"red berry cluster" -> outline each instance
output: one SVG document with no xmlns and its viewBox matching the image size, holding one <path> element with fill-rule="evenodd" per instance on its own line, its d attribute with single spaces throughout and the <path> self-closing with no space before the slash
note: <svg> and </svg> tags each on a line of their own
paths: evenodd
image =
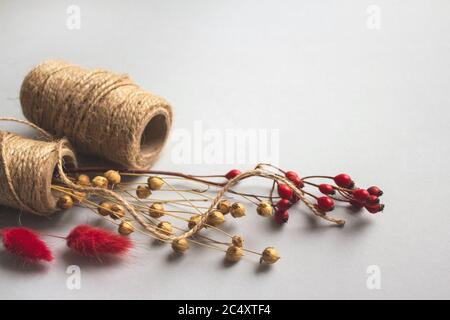
<svg viewBox="0 0 450 320">
<path fill-rule="evenodd" d="M 364 208 L 371 213 L 376 213 L 384 210 L 384 204 L 380 204 L 380 197 L 383 193 L 380 188 L 375 186 L 365 189 L 355 187 L 355 183 L 349 175 L 344 173 L 334 176 L 310 176 L 301 178 L 295 171 L 284 171 L 273 166 L 271 166 L 285 175 L 283 176 L 299 189 L 302 189 L 303 195 L 314 199 L 316 203 L 311 203 L 316 209 L 324 214 L 335 209 L 335 202 L 341 202 L 350 204 L 353 208 L 360 209 Z M 272 204 L 275 210 L 274 219 L 279 224 L 286 223 L 289 219 L 289 214 L 288 209 L 300 200 L 291 187 L 287 184 L 277 182 L 277 192 L 279 197 L 278 201 L 274 203 L 272 196 L 270 196 Z M 241 170 L 233 169 L 224 176 L 230 180 L 241 174 Z M 305 190 L 305 185 L 309 185 L 318 189 L 322 196 L 317 196 Z M 316 178 L 333 180 L 334 184 L 326 183 L 317 184 L 309 181 Z"/>
<path fill-rule="evenodd" d="M 316 197 L 317 201 L 317 208 L 324 212 L 332 211 L 334 208 L 334 200 L 345 202 L 347 202 L 355 208 L 359 209 L 363 208 L 372 213 L 376 213 L 382 211 L 385 205 L 381 204 L 379 198 L 383 193 L 380 188 L 373 186 L 367 189 L 356 188 L 354 182 L 348 174 L 340 174 L 332 178 L 336 185 L 324 184 L 317 185 L 310 183 L 318 188 L 321 193 L 326 195 L 321 197 Z M 329 197 L 338 193 L 341 197 L 339 198 Z"/>
<path fill-rule="evenodd" d="M 299 201 L 299 198 L 287 184 L 278 183 L 277 190 L 278 194 L 281 199 L 275 204 L 275 210 L 274 219 L 278 224 L 282 224 L 287 222 L 289 218 L 288 210 L 291 206 Z M 291 182 L 298 188 L 300 189 L 304 187 L 304 182 L 296 172 L 292 171 L 285 172 L 285 177 Z"/>
</svg>

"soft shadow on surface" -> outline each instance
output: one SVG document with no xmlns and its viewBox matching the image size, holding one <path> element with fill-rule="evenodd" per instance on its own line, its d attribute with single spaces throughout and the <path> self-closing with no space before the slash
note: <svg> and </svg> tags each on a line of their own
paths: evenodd
<svg viewBox="0 0 450 320">
<path fill-rule="evenodd" d="M 279 232 L 283 231 L 285 224 L 279 224 L 276 222 L 274 221 L 276 220 L 272 218 L 274 217 L 269 217 L 270 221 L 267 222 L 267 228 L 268 228 L 273 232 Z M 289 223 L 289 222 L 290 221 L 286 222 Z"/>
<path fill-rule="evenodd" d="M 85 223 L 90 223 L 92 215 L 86 216 L 86 212 L 84 208 L 75 207 L 72 209 L 67 211 L 57 212 L 48 216 L 40 216 L 10 208 L 4 207 L 0 207 L 0 228 L 15 227 L 26 227 L 45 234 L 49 230 L 57 230 L 53 232 L 58 232 L 58 230 L 66 230 L 80 224 L 80 219 L 87 221 Z M 89 221 L 84 218 L 88 217 Z"/>
<path fill-rule="evenodd" d="M 22 212 L 16 209 L 0 206 L 0 227 L 9 227 L 26 226 L 32 228 L 38 228 L 51 226 L 60 223 L 64 216 L 65 215 L 56 213 L 55 215 L 47 216 L 40 216 L 25 212 Z"/>
<path fill-rule="evenodd" d="M 27 273 L 25 274 L 34 273 L 45 273 L 49 270 L 50 263 L 46 262 L 36 263 L 27 262 L 4 251 L 0 251 L 0 265 L 2 269 L 8 270 L 15 273 Z"/>
<path fill-rule="evenodd" d="M 374 221 L 372 215 L 362 210 L 356 210 L 350 207 L 342 208 L 340 207 L 336 209 L 336 213 L 329 213 L 330 217 L 332 215 L 337 218 L 341 219 L 345 221 L 345 225 L 338 225 L 320 218 L 304 210 L 302 210 L 298 213 L 303 215 L 301 231 L 303 232 L 310 233 L 325 232 L 333 230 L 337 230 L 343 234 L 353 234 L 361 232 L 368 228 Z"/>
<path fill-rule="evenodd" d="M 363 232 L 375 223 L 371 220 L 372 219 L 362 217 L 352 221 L 346 225 L 343 229 L 343 233 L 346 234 L 353 235 Z"/>
<path fill-rule="evenodd" d="M 256 264 L 256 266 L 254 269 L 254 273 L 257 274 L 266 274 L 270 272 L 273 268 L 273 266 L 263 263 L 259 263 L 257 260 L 256 263 L 253 259 L 250 261 L 244 261 L 232 262 L 228 261 L 225 257 L 220 261 L 220 266 L 222 269 L 241 268 L 243 267 L 239 264 L 241 264 L 246 262 L 254 264 Z"/>
<path fill-rule="evenodd" d="M 362 215 L 363 215 L 365 211 L 367 214 L 367 211 L 363 208 L 355 208 L 351 206 L 346 206 L 348 207 L 342 208 L 345 213 L 355 216 Z"/>
<path fill-rule="evenodd" d="M 152 239 L 150 240 L 151 244 L 152 247 L 156 247 L 160 248 L 166 246 L 168 246 L 166 245 L 168 244 L 163 241 L 156 239 Z"/>
<path fill-rule="evenodd" d="M 182 261 L 185 257 L 185 254 L 182 253 L 172 252 L 167 255 L 166 261 L 170 263 L 178 263 Z"/>
<path fill-rule="evenodd" d="M 273 268 L 274 267 L 265 263 L 259 263 L 255 269 L 255 273 L 258 274 L 262 274 L 270 272 Z"/>
<path fill-rule="evenodd" d="M 342 217 L 347 220 L 346 224 L 343 231 L 346 234 L 354 234 L 363 232 L 376 222 L 376 216 L 368 212 L 364 209 L 355 209 L 351 207 L 345 207 L 342 211 L 348 215 Z"/>
<path fill-rule="evenodd" d="M 92 167 L 101 168 L 120 169 L 120 166 L 102 158 L 94 155 L 88 155 L 80 153 L 77 153 L 78 167 L 81 168 Z"/>
<path fill-rule="evenodd" d="M 98 258 L 92 257 L 85 257 L 77 254 L 71 251 L 66 251 L 61 254 L 62 260 L 68 265 L 76 265 L 83 268 L 106 268 L 115 267 L 120 264 L 125 263 L 123 257 L 118 257 L 110 256 Z"/>
<path fill-rule="evenodd" d="M 300 212 L 304 215 L 302 223 L 302 230 L 308 232 L 325 232 L 329 230 L 336 229 L 344 229 L 346 225 L 340 225 L 330 222 L 327 221 L 310 213 L 306 213 Z"/>
<path fill-rule="evenodd" d="M 229 261 L 224 257 L 221 261 L 220 263 L 222 268 L 229 269 L 227 268 L 231 268 L 237 265 L 239 263 L 237 262 L 231 262 Z"/>
</svg>

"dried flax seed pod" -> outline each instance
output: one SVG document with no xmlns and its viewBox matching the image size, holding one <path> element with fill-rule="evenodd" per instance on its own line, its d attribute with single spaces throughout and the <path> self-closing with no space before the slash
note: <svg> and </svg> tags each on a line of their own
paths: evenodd
<svg viewBox="0 0 450 320">
<path fill-rule="evenodd" d="M 25 78 L 22 84 L 20 95 L 20 100 L 25 118 L 57 137 L 67 137 L 72 144 L 81 152 L 100 156 L 128 168 L 144 169 L 149 167 L 156 161 L 168 135 L 172 121 L 172 111 L 168 103 L 163 99 L 143 90 L 125 75 L 118 75 L 105 70 L 95 69 L 91 70 L 83 68 L 60 61 L 46 61 L 33 68 Z"/>
</svg>

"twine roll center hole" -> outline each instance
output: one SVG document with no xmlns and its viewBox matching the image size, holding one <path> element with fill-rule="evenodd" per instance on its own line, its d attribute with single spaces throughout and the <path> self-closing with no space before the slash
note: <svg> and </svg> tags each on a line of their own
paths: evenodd
<svg viewBox="0 0 450 320">
<path fill-rule="evenodd" d="M 145 128 L 143 133 L 141 137 L 140 148 L 142 154 L 146 155 L 150 153 L 154 152 L 161 148 L 165 141 L 167 135 L 168 129 L 166 115 L 160 114 L 155 116 L 150 120 Z"/>
<path fill-rule="evenodd" d="M 51 187 L 52 184 L 56 184 L 55 180 L 58 174 L 58 163 L 55 163 L 54 165 L 53 176 L 52 174 L 51 184 L 49 184 L 47 190 L 49 190 L 52 196 L 54 201 L 58 201 L 57 200 L 63 193 L 53 189 Z M 63 168 L 70 170 L 77 168 L 76 163 L 74 157 L 71 155 L 66 155 L 62 157 Z"/>
</svg>

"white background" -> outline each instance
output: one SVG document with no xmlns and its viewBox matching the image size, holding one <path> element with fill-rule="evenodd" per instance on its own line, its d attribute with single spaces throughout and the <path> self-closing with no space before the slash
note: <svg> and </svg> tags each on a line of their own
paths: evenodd
<svg viewBox="0 0 450 320">
<path fill-rule="evenodd" d="M 57 58 L 88 67 L 101 67 L 128 74 L 142 87 L 166 98 L 174 107 L 174 129 L 193 130 L 194 121 L 200 121 L 205 129 L 280 129 L 279 159 L 282 167 L 299 171 L 302 175 L 349 172 L 360 185 L 379 184 L 385 192 L 386 211 L 375 216 L 369 214 L 353 215 L 341 207 L 334 213 L 348 221 L 342 229 L 308 218 L 309 213 L 301 208 L 292 211 L 289 223 L 280 229 L 255 214 L 250 214 L 238 224 L 230 222 L 230 230 L 244 235 L 250 247 L 262 249 L 268 245 L 275 245 L 284 258 L 270 269 L 261 269 L 254 258 L 249 257 L 231 268 L 223 265 L 221 252 L 194 249 L 181 259 L 171 259 L 170 247 L 154 245 L 146 238 L 138 238 L 138 247 L 123 262 L 99 264 L 66 254 L 64 243 L 56 239 L 51 240 L 57 260 L 44 268 L 25 268 L 4 253 L 0 253 L 0 297 L 9 299 L 26 298 L 56 299 L 103 298 L 225 298 L 288 299 L 311 298 L 450 298 L 450 256 L 449 165 L 450 1 L 411 1 L 313 1 L 206 1 L 10 1 L 0 0 L 0 116 L 22 117 L 18 97 L 21 81 L 32 66 L 46 59 Z M 1 208 L 0 227 L 22 224 L 42 231 L 65 235 L 75 224 L 96 221 L 90 212 L 76 210 L 58 215 L 49 220 L 23 215 Z M 204 174 L 225 172 L 234 165 L 175 164 L 171 152 L 172 140 L 155 168 Z M 73 263 L 82 269 L 82 286 L 80 290 L 68 290 L 66 268 Z M 71 30 L 66 27 L 67 9 L 72 3 L 81 7 L 81 30 Z M 381 290 L 368 290 L 366 268 L 375 264 L 381 268 Z M 367 28 L 367 7 L 377 5 L 381 11 L 381 29 L 375 30 Z M 2 128 L 27 133 L 23 127 L 2 124 Z M 250 169 L 255 163 L 247 163 L 239 168 Z"/>
</svg>

